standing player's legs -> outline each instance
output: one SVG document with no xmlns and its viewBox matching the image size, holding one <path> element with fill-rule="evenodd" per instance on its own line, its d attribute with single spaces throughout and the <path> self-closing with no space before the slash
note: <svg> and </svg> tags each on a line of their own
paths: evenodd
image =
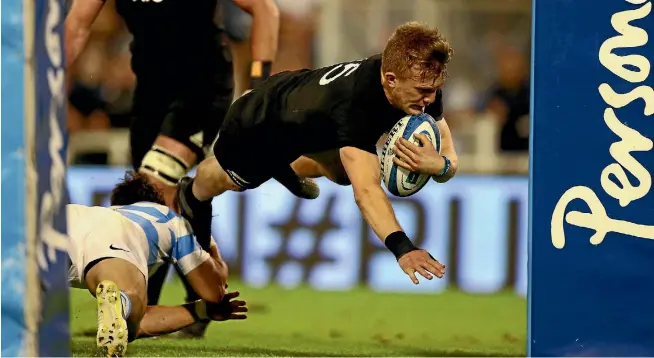
<svg viewBox="0 0 654 358">
<path fill-rule="evenodd" d="M 160 134 L 164 120 L 169 113 L 169 109 L 175 100 L 177 93 L 164 90 L 163 83 L 152 83 L 148 81 L 141 80 L 137 87 L 134 99 L 133 116 L 130 131 L 130 138 L 132 165 L 134 169 L 143 172 L 144 160 L 146 154 L 152 163 L 147 166 L 150 170 L 155 170 L 159 174 L 174 172 L 175 168 L 171 169 L 162 168 L 166 163 L 165 159 L 160 162 L 155 159 L 164 155 L 161 151 L 165 151 L 173 156 L 190 163 L 196 161 L 196 153 L 169 137 Z M 170 268 L 170 264 L 162 264 L 150 279 L 147 291 L 148 305 L 157 305 L 163 285 Z M 167 203 L 170 199 L 172 186 L 160 179 L 161 175 L 150 175 L 153 184 L 165 194 Z"/>
<path fill-rule="evenodd" d="M 165 107 L 165 111 L 155 111 L 160 117 L 145 115 L 139 120 L 134 121 L 131 132 L 133 160 L 134 167 L 141 172 L 149 175 L 153 184 L 164 193 L 164 198 L 169 207 L 173 203 L 178 181 L 204 156 L 204 149 L 210 145 L 216 136 L 232 98 L 230 65 L 226 62 L 210 81 L 172 86 L 168 83 L 169 90 L 162 94 L 164 99 L 172 93 L 174 97 Z M 163 264 L 150 279 L 148 287 L 148 305 L 157 305 L 165 279 L 170 268 L 170 264 Z M 201 322 L 179 333 L 195 337 L 204 335 L 207 323 Z M 187 292 L 186 302 L 192 302 L 200 298 L 181 276 Z M 153 92 L 162 92 L 161 88 L 144 94 L 150 99 Z"/>
<path fill-rule="evenodd" d="M 97 300 L 98 318 L 97 344 L 98 348 L 104 356 L 123 356 L 126 350 L 128 341 L 136 339 L 140 322 L 144 315 L 147 305 L 146 290 L 146 281 L 142 272 L 130 262 L 120 258 L 103 258 L 95 261 L 86 266 L 84 279 L 87 287 Z"/>
</svg>

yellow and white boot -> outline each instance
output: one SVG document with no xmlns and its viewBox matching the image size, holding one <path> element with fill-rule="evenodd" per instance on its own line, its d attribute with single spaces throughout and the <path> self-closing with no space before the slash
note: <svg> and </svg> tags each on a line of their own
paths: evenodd
<svg viewBox="0 0 654 358">
<path fill-rule="evenodd" d="M 123 357 L 126 351 L 128 340 L 128 330 L 127 323 L 124 317 L 120 291 L 117 285 L 113 281 L 106 280 L 99 283 L 96 289 L 97 310 L 98 316 L 97 345 L 99 354 L 108 357 Z"/>
</svg>

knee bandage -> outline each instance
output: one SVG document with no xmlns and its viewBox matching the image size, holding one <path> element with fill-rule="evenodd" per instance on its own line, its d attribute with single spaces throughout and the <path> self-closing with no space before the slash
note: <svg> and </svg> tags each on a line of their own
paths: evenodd
<svg viewBox="0 0 654 358">
<path fill-rule="evenodd" d="M 178 181 L 187 174 L 191 167 L 191 165 L 161 146 L 155 146 L 144 156 L 139 170 L 155 177 L 167 184 L 172 186 L 177 185 Z"/>
</svg>

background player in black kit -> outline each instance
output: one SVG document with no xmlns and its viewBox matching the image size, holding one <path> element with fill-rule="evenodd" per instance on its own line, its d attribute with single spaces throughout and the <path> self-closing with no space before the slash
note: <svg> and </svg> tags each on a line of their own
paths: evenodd
<svg viewBox="0 0 654 358">
<path fill-rule="evenodd" d="M 432 175 L 439 181 L 445 181 L 455 175 L 457 162 L 450 132 L 443 118 L 441 87 L 446 77 L 446 67 L 453 52 L 448 42 L 435 29 L 413 22 L 398 27 L 390 38 L 382 55 L 319 69 L 284 72 L 271 77 L 260 87 L 238 99 L 231 107 L 214 146 L 215 157 L 204 160 L 199 166 L 195 179 L 185 178 L 180 182 L 179 197 L 184 213 L 195 227 L 210 226 L 210 199 L 228 190 L 238 191 L 255 188 L 271 178 L 271 174 L 290 166 L 301 176 L 309 177 L 326 176 L 339 184 L 352 185 L 355 199 L 366 221 L 394 254 L 404 272 L 417 284 L 416 271 L 428 279 L 442 277 L 446 268 L 424 250 L 415 247 L 400 227 L 389 201 L 380 184 L 380 166 L 376 151 L 377 142 L 406 114 L 428 113 L 438 121 L 443 143 L 442 156 L 437 154 L 430 141 L 423 141 L 426 151 L 418 151 L 416 146 L 404 141 L 396 148 L 397 164 Z"/>
<path fill-rule="evenodd" d="M 132 68 L 137 80 L 133 101 L 131 135 L 132 162 L 135 169 L 150 175 L 165 194 L 166 201 L 171 202 L 174 195 L 176 182 L 204 157 L 203 147 L 209 146 L 214 139 L 232 99 L 232 65 L 225 57 L 226 48 L 222 45 L 222 33 L 215 21 L 217 0 L 116 0 L 116 9 L 134 38 L 131 44 Z M 273 0 L 231 0 L 254 17 L 251 40 L 254 75 L 263 79 L 269 76 L 272 62 L 276 55 L 279 24 L 278 10 Z M 90 32 L 90 28 L 104 4 L 103 0 L 74 0 L 65 23 L 65 41 L 67 65 L 72 64 L 84 48 Z"/>
<path fill-rule="evenodd" d="M 167 204 L 172 205 L 177 182 L 198 162 L 205 156 L 203 148 L 208 147 L 214 140 L 232 99 L 232 64 L 226 60 L 221 38 L 222 34 L 215 20 L 217 0 L 116 0 L 116 9 L 133 36 L 131 46 L 132 66 L 137 82 L 134 95 L 130 133 L 132 161 L 134 168 L 147 175 L 162 193 Z M 279 12 L 273 0 L 231 0 L 253 16 L 251 42 L 253 86 L 270 75 L 271 64 L 276 55 L 279 23 Z M 67 66 L 71 65 L 82 51 L 88 39 L 91 27 L 104 4 L 104 0 L 74 0 L 65 22 L 65 45 Z M 307 181 L 299 181 L 292 171 L 287 171 L 286 176 L 280 175 L 275 177 L 297 195 L 307 198 L 317 197 L 316 188 L 308 187 L 313 191 L 306 195 L 300 185 Z M 150 304 L 156 304 L 168 269 L 164 264 L 150 280 L 148 299 Z M 194 301 L 197 297 L 187 284 L 187 300 Z"/>
</svg>

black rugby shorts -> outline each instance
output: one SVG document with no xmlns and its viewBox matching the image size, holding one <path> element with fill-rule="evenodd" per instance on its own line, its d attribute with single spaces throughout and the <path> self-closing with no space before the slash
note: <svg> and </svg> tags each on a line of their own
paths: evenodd
<svg viewBox="0 0 654 358">
<path fill-rule="evenodd" d="M 136 77 L 138 82 L 133 100 L 132 119 L 130 131 L 130 137 L 132 157 L 132 163 L 135 169 L 139 167 L 144 156 L 151 148 L 157 136 L 161 134 L 173 138 L 196 152 L 199 158 L 204 158 L 203 148 L 212 144 L 224 119 L 233 97 L 232 69 L 231 65 L 224 65 L 224 70 L 206 73 L 206 78 L 202 79 L 183 81 L 175 80 L 169 81 L 164 75 L 157 79 Z M 201 141 L 197 142 L 198 136 L 194 137 L 198 132 L 203 132 Z"/>
<path fill-rule="evenodd" d="M 293 145 L 297 134 L 292 125 L 283 123 L 272 112 L 269 108 L 271 99 L 266 97 L 266 88 L 261 88 L 240 98 L 230 107 L 213 149 L 217 160 L 223 169 L 237 185 L 244 189 L 252 189 L 257 187 L 272 178 L 277 172 L 288 170 L 288 166 L 303 154 L 298 147 Z"/>
</svg>

